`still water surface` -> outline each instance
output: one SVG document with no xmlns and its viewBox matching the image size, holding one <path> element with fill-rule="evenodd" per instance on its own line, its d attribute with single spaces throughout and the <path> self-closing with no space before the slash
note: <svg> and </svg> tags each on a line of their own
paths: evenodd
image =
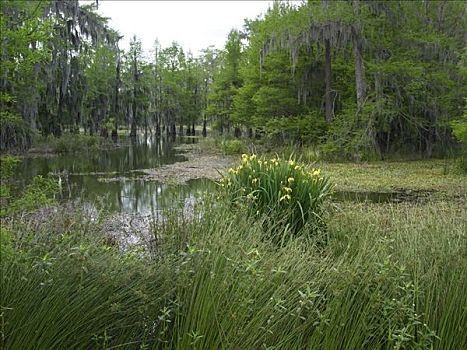
<svg viewBox="0 0 467 350">
<path fill-rule="evenodd" d="M 168 164 L 187 160 L 181 152 L 176 150 L 174 146 L 184 143 L 193 143 L 196 139 L 188 138 L 179 138 L 174 142 L 166 139 L 147 138 L 140 137 L 135 140 L 123 137 L 118 140 L 119 147 L 111 150 L 45 157 L 26 158 L 21 162 L 18 170 L 20 187 L 28 184 L 35 175 L 51 175 L 57 178 L 61 184 L 62 190 L 60 196 L 63 200 L 80 198 L 94 204 L 99 203 L 113 212 L 132 213 L 146 213 L 171 207 L 182 206 L 188 201 L 193 200 L 197 192 L 214 185 L 206 180 L 199 180 L 191 181 L 185 185 L 167 185 L 152 181 L 145 181 L 137 170 L 156 168 Z"/>
</svg>

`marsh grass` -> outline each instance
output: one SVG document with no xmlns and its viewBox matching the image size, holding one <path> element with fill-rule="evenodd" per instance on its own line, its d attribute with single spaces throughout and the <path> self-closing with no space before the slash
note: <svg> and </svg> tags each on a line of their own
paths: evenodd
<svg viewBox="0 0 467 350">
<path fill-rule="evenodd" d="M 47 227 L 25 234 L 23 226 L 20 233 L 13 224 L 5 228 L 10 238 L 3 241 L 9 253 L 2 257 L 1 305 L 0 318 L 2 344 L 5 349 L 60 348 L 145 349 L 414 349 L 466 349 L 467 301 L 465 297 L 467 264 L 465 208 L 459 204 L 443 202 L 401 205 L 341 204 L 330 213 L 326 245 L 321 245 L 319 237 L 311 236 L 288 240 L 282 248 L 264 238 L 264 226 L 260 219 L 254 220 L 227 210 L 228 204 L 206 201 L 193 221 L 181 221 L 174 217 L 167 219 L 156 255 L 146 255 L 136 248 L 123 253 L 107 243 L 88 222 L 84 227 L 76 217 L 73 226 L 56 230 L 52 238 Z"/>
</svg>

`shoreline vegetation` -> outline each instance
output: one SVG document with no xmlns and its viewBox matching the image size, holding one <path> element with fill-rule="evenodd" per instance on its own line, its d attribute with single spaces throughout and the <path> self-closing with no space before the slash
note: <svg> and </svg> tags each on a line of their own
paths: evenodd
<svg viewBox="0 0 467 350">
<path fill-rule="evenodd" d="M 110 234 L 104 221 L 106 214 L 92 220 L 78 206 L 70 210 L 51 202 L 45 204 L 57 207 L 44 221 L 37 216 L 15 215 L 2 219 L 1 236 L 2 276 L 1 344 L 6 348 L 34 348 L 36 344 L 49 348 L 74 348 L 79 347 L 169 349 L 251 349 L 276 347 L 281 349 L 406 348 L 460 349 L 467 345 L 463 332 L 467 323 L 467 303 L 464 297 L 467 283 L 466 218 L 466 187 L 464 174 L 443 174 L 443 161 L 353 163 L 295 162 L 284 152 L 273 159 L 283 159 L 286 167 L 309 166 L 311 175 L 328 177 L 335 190 L 371 191 L 378 190 L 430 191 L 427 200 L 396 203 L 346 202 L 325 201 L 319 227 L 308 221 L 297 229 L 299 234 L 290 235 L 288 209 L 279 215 L 281 207 L 269 206 L 257 215 L 252 215 L 248 204 L 258 193 L 228 196 L 217 190 L 205 195 L 188 217 L 175 210 L 166 211 L 163 219 L 151 224 L 150 236 L 138 244 L 120 246 L 118 239 Z M 250 166 L 240 155 L 224 155 L 212 149 L 212 144 L 220 141 L 209 140 L 179 147 L 193 162 L 208 157 Z M 280 185 L 285 194 L 281 205 L 289 200 L 285 195 L 294 193 L 290 173 L 285 177 L 291 187 Z M 239 168 L 234 167 L 226 173 L 234 180 Z M 169 171 L 191 164 L 189 160 L 178 164 Z M 270 175 L 279 174 L 280 170 L 263 170 Z M 246 181 L 257 183 L 245 174 Z"/>
</svg>

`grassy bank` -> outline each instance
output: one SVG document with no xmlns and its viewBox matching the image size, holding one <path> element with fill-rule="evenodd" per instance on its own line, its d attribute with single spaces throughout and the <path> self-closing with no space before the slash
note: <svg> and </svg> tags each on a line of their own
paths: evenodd
<svg viewBox="0 0 467 350">
<path fill-rule="evenodd" d="M 172 219 L 156 230 L 164 237 L 151 252 L 135 248 L 122 254 L 96 223 L 85 219 L 78 213 L 60 212 L 41 226 L 27 221 L 2 226 L 2 252 L 1 335 L 4 348 L 13 349 L 43 348 L 206 349 L 293 349 L 416 348 L 459 349 L 467 347 L 467 340 L 463 332 L 467 325 L 466 277 L 467 265 L 465 208 L 459 204 L 438 202 L 419 205 L 372 205 L 366 204 L 333 206 L 328 215 L 329 226 L 324 245 L 322 237 L 295 239 L 281 248 L 265 239 L 263 224 L 230 211 L 221 203 L 201 208 L 203 217 L 191 222 Z"/>
</svg>

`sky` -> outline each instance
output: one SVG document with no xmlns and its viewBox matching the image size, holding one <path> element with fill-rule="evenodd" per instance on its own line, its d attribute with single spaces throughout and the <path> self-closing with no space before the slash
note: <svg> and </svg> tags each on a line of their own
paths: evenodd
<svg viewBox="0 0 467 350">
<path fill-rule="evenodd" d="M 121 48 L 127 49 L 131 38 L 135 35 L 141 39 L 144 51 L 148 52 L 153 48 L 154 40 L 158 39 L 162 47 L 170 46 L 173 41 L 177 41 L 187 53 L 190 49 L 194 55 L 198 55 L 201 50 L 211 45 L 219 49 L 223 48 L 229 31 L 233 28 L 242 29 L 244 18 L 254 19 L 259 15 L 265 13 L 272 2 L 267 0 L 257 1 L 135 1 L 109 0 L 99 0 L 99 7 L 98 12 L 103 16 L 111 18 L 109 22 L 110 26 L 124 36 L 120 44 Z"/>
</svg>

